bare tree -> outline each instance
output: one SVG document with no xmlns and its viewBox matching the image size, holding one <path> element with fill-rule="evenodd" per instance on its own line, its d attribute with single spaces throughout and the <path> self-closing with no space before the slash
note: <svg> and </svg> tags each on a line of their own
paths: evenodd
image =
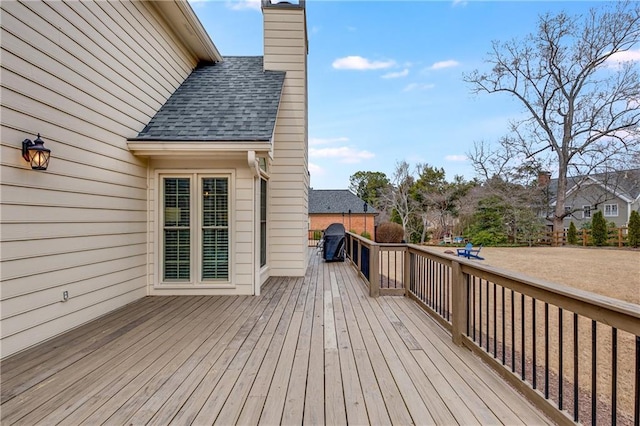
<svg viewBox="0 0 640 426">
<path fill-rule="evenodd" d="M 494 42 L 487 59 L 492 69 L 487 72 L 476 71 L 464 76 L 464 80 L 472 85 L 474 93 L 506 93 L 517 99 L 524 108 L 528 118 L 512 124 L 512 135 L 505 141 L 511 152 L 499 151 L 502 158 L 488 155 L 498 163 L 510 159 L 521 162 L 534 161 L 541 163 L 550 159 L 558 174 L 555 210 L 552 217 L 554 230 L 561 230 L 566 212 L 564 206 L 567 193 L 567 176 L 593 173 L 612 164 L 626 163 L 637 156 L 640 145 L 638 136 L 640 119 L 640 79 L 637 62 L 625 61 L 624 53 L 639 46 L 640 40 L 640 2 L 615 2 L 602 9 L 592 9 L 587 15 L 574 17 L 561 13 L 557 15 L 546 14 L 540 17 L 537 31 L 524 39 L 505 42 Z M 488 152 L 476 150 L 475 167 L 481 171 L 484 166 L 477 161 L 487 161 Z"/>
<path fill-rule="evenodd" d="M 414 178 L 409 164 L 406 161 L 396 162 L 396 167 L 392 176 L 391 183 L 383 194 L 383 202 L 387 209 L 394 210 L 399 217 L 404 230 L 404 237 L 405 241 L 409 241 L 408 237 L 410 232 L 409 227 L 410 220 L 416 208 L 416 204 L 411 195 L 411 189 L 414 183 Z"/>
</svg>

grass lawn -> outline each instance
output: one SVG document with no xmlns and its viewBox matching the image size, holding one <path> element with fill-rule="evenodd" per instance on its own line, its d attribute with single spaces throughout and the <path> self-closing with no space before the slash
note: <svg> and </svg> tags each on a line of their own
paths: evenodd
<svg viewBox="0 0 640 426">
<path fill-rule="evenodd" d="M 537 247 L 509 248 L 483 247 L 480 255 L 486 259 L 482 263 L 523 273 L 530 276 L 619 299 L 640 305 L 640 251 L 605 248 L 557 247 Z"/>
</svg>

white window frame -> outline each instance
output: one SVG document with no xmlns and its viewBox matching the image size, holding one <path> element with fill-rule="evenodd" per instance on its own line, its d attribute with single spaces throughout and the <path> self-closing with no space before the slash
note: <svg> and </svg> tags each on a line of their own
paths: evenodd
<svg viewBox="0 0 640 426">
<path fill-rule="evenodd" d="M 592 208 L 592 206 L 590 205 L 583 205 L 582 208 L 582 218 L 585 219 L 590 219 L 592 216 L 591 212 Z M 588 215 L 585 213 L 588 211 Z M 587 209 L 588 207 L 588 210 Z"/>
<path fill-rule="evenodd" d="M 605 217 L 618 217 L 619 215 L 619 207 L 617 203 L 612 203 L 610 204 L 604 204 L 603 209 L 604 218 Z M 612 210 L 614 210 L 615 208 L 615 214 L 613 214 Z M 609 210 L 609 212 L 606 211 Z"/>
<path fill-rule="evenodd" d="M 212 173 L 203 171 L 183 170 L 157 170 L 155 174 L 155 195 L 156 223 L 153 231 L 156 236 L 154 247 L 155 253 L 154 260 L 155 264 L 156 284 L 163 288 L 186 288 L 190 287 L 207 288 L 236 287 L 232 285 L 234 273 L 235 253 L 234 223 L 235 201 L 234 193 L 235 173 L 231 170 L 222 170 Z M 164 178 L 190 178 L 190 245 L 190 277 L 189 281 L 164 280 Z M 227 178 L 228 204 L 228 231 L 229 235 L 228 254 L 228 279 L 202 279 L 202 204 L 201 197 L 203 178 Z"/>
</svg>

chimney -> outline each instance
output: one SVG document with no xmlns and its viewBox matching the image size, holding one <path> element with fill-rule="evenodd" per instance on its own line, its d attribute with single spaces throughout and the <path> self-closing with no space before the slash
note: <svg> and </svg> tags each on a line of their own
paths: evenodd
<svg viewBox="0 0 640 426">
<path fill-rule="evenodd" d="M 547 171 L 540 171 L 538 174 L 538 185 L 540 188 L 544 188 L 548 187 L 551 179 L 551 173 Z"/>
</svg>

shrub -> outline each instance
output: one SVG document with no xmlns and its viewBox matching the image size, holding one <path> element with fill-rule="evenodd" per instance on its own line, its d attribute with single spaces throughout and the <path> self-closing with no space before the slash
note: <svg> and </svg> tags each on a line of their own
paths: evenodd
<svg viewBox="0 0 640 426">
<path fill-rule="evenodd" d="M 391 222 L 381 223 L 377 228 L 376 233 L 376 242 L 383 243 L 401 243 L 404 237 L 404 231 L 401 225 Z"/>
<path fill-rule="evenodd" d="M 506 243 L 507 241 L 506 235 L 501 233 L 497 233 L 486 230 L 482 230 L 472 235 L 472 241 L 475 246 L 481 244 L 485 246 L 492 246 Z"/>
<path fill-rule="evenodd" d="M 632 211 L 630 215 L 628 226 L 628 244 L 632 247 L 636 247 L 640 246 L 640 213 L 637 211 Z"/>
<path fill-rule="evenodd" d="M 594 245 L 599 246 L 606 245 L 608 237 L 607 221 L 604 218 L 602 211 L 597 211 L 593 214 L 592 221 L 592 227 L 591 232 Z"/>
<path fill-rule="evenodd" d="M 578 241 L 577 236 L 577 230 L 575 225 L 574 222 L 570 222 L 570 223 L 567 236 L 568 243 L 572 245 L 576 245 Z"/>
<path fill-rule="evenodd" d="M 367 231 L 363 231 L 360 235 L 365 238 L 369 240 L 371 240 L 371 234 Z"/>
<path fill-rule="evenodd" d="M 317 241 L 321 239 L 322 235 L 322 231 L 316 230 L 314 231 L 313 232 L 313 239 Z"/>
</svg>

